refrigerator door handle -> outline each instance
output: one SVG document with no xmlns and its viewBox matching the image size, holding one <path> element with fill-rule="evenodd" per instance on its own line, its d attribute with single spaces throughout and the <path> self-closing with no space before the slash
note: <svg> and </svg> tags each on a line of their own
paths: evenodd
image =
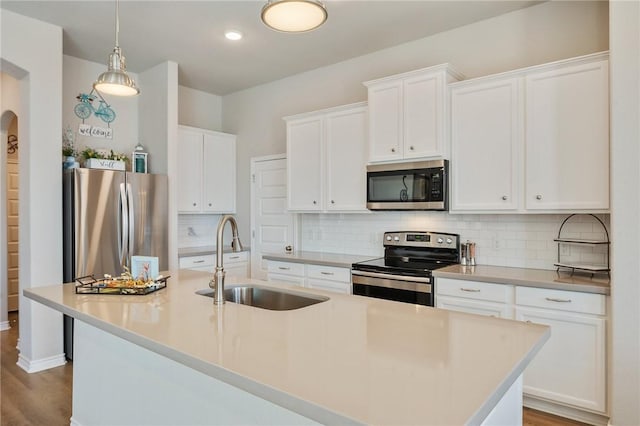
<svg viewBox="0 0 640 426">
<path fill-rule="evenodd" d="M 126 265 L 125 261 L 127 256 L 127 249 L 126 245 L 128 240 L 128 234 L 129 220 L 128 213 L 126 192 L 124 183 L 120 183 L 120 201 L 121 223 L 120 235 L 119 238 L 118 245 L 120 261 L 121 267 Z"/>
<path fill-rule="evenodd" d="M 128 233 L 128 242 L 127 263 L 130 268 L 130 258 L 132 254 L 131 252 L 134 248 L 135 228 L 135 214 L 134 210 L 133 197 L 132 193 L 133 191 L 130 183 L 126 183 L 127 187 L 128 207 L 129 220 Z"/>
</svg>

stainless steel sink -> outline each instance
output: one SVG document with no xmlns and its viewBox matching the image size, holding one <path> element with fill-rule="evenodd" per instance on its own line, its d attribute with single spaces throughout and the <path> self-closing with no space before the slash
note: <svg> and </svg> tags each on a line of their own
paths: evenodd
<svg viewBox="0 0 640 426">
<path fill-rule="evenodd" d="M 281 311 L 298 309 L 329 300 L 329 298 L 324 296 L 304 294 L 272 289 L 258 286 L 237 286 L 227 288 L 224 293 L 226 301 L 241 304 L 252 306 L 264 309 Z M 213 297 L 214 293 L 212 289 L 204 289 L 196 292 L 197 294 L 209 297 Z"/>
</svg>

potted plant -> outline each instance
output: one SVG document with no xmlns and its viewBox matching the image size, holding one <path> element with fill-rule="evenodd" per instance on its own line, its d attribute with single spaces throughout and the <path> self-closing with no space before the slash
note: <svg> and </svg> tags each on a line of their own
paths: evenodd
<svg viewBox="0 0 640 426">
<path fill-rule="evenodd" d="M 81 152 L 81 155 L 84 159 L 86 168 L 94 168 L 118 170 L 125 170 L 128 157 L 124 154 L 115 152 L 112 150 L 108 151 L 104 150 L 97 150 L 87 147 Z"/>
<path fill-rule="evenodd" d="M 63 135 L 62 154 L 65 159 L 63 163 L 63 168 L 75 168 L 79 167 L 79 163 L 75 159 L 78 153 L 73 143 L 74 142 L 73 133 L 68 125 Z"/>
</svg>

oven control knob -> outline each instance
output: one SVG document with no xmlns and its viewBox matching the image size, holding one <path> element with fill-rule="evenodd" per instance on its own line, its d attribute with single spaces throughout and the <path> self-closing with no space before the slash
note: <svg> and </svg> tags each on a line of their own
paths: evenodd
<svg viewBox="0 0 640 426">
<path fill-rule="evenodd" d="M 438 238 L 437 240 L 438 244 L 442 244 L 444 242 L 443 238 Z"/>
<path fill-rule="evenodd" d="M 387 241 L 391 241 L 392 239 L 393 238 L 389 235 L 387 235 L 386 238 Z"/>
<path fill-rule="evenodd" d="M 450 244 L 454 241 L 450 238 L 447 238 L 446 241 L 447 244 Z"/>
<path fill-rule="evenodd" d="M 400 240 L 399 236 L 394 236 L 394 241 L 399 242 Z"/>
</svg>

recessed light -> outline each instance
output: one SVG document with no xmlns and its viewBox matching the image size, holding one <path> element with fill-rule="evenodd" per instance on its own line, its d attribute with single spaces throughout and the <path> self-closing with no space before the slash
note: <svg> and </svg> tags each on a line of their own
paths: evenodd
<svg viewBox="0 0 640 426">
<path fill-rule="evenodd" d="M 225 37 L 229 40 L 236 41 L 242 39 L 243 36 L 241 32 L 233 30 L 231 30 L 226 32 L 225 33 Z"/>
</svg>

